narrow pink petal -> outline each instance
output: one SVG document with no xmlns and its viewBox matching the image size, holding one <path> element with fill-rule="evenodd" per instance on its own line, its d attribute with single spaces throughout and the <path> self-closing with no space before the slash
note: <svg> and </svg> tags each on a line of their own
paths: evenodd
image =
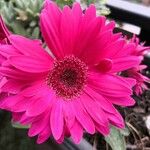
<svg viewBox="0 0 150 150">
<path fill-rule="evenodd" d="M 115 28 L 115 22 L 113 21 L 111 21 L 107 24 L 106 25 L 103 30 L 111 30 Z"/>
<path fill-rule="evenodd" d="M 117 127 L 122 128 L 126 127 L 125 126 L 124 121 L 122 117 L 118 111 L 116 110 L 115 114 L 108 114 L 108 118 L 110 121 L 110 123 Z"/>
<path fill-rule="evenodd" d="M 105 136 L 109 134 L 110 132 L 109 127 L 107 126 L 103 126 L 99 124 L 96 125 L 96 130 L 100 132 L 101 134 Z"/>
<path fill-rule="evenodd" d="M 10 67 L 12 68 L 6 67 L 0 67 L 0 73 L 4 76 L 14 79 L 27 81 L 31 81 L 32 80 L 33 81 L 38 79 L 42 76 L 43 77 L 45 77 L 45 73 L 40 73 L 42 74 L 38 73 L 38 74 L 33 73 L 29 73 L 27 74 L 26 72 Z"/>
<path fill-rule="evenodd" d="M 39 80 L 39 81 L 34 82 L 30 84 L 30 86 L 25 88 L 22 92 L 22 95 L 25 97 L 31 97 L 36 95 L 42 92 L 42 93 L 46 93 L 44 91 L 48 88 L 44 85 L 43 84 L 44 81 L 43 80 Z"/>
<path fill-rule="evenodd" d="M 5 57 L 8 58 L 10 56 L 19 54 L 19 51 L 16 51 L 18 50 L 11 45 L 9 45 L 3 44 L 5 45 L 0 45 L 0 54 Z"/>
<path fill-rule="evenodd" d="M 89 75 L 89 80 L 90 78 L 89 82 L 90 86 L 98 92 L 103 95 L 118 97 L 128 96 L 132 94 L 132 92 L 131 85 L 123 78 L 118 76 L 107 74 L 103 75 L 105 74 L 91 73 Z M 106 84 L 106 80 L 109 84 L 109 87 L 108 84 Z"/>
<path fill-rule="evenodd" d="M 77 37 L 74 37 L 74 32 L 76 33 L 78 31 L 74 31 L 74 25 L 76 23 L 74 23 L 72 11 L 69 6 L 65 6 L 63 9 L 62 14 L 60 26 L 60 34 L 61 38 L 62 46 L 65 51 L 64 52 L 65 55 L 69 55 L 73 54 L 71 53 L 73 49 L 74 43 L 74 39 Z"/>
<path fill-rule="evenodd" d="M 45 111 L 50 105 L 53 99 L 53 95 L 51 93 L 47 93 L 47 92 L 46 90 L 44 94 L 39 97 L 37 96 L 32 97 L 32 101 L 29 105 L 27 109 L 26 114 L 28 116 L 35 116 L 39 115 Z"/>
<path fill-rule="evenodd" d="M 87 22 L 87 23 L 91 21 L 92 19 L 96 18 L 96 9 L 94 5 L 92 3 L 87 9 L 85 12 L 85 16 L 84 17 Z"/>
<path fill-rule="evenodd" d="M 88 77 L 91 78 L 89 81 L 90 86 L 98 92 L 103 95 L 113 96 L 118 97 L 123 96 L 130 95 L 132 94 L 132 90 L 130 89 L 126 83 L 127 82 L 124 82 L 119 78 L 117 76 L 111 75 L 102 75 L 96 76 L 96 75 L 94 72 L 95 76 L 91 75 Z M 109 84 L 109 87 L 106 83 L 106 80 Z"/>
<path fill-rule="evenodd" d="M 93 134 L 95 133 L 95 127 L 93 122 L 91 118 L 88 114 L 86 110 L 85 111 L 84 107 L 80 101 L 80 99 L 75 100 L 73 102 L 74 110 L 76 114 L 75 114 L 77 119 L 82 126 L 88 133 Z"/>
<path fill-rule="evenodd" d="M 86 87 L 86 89 L 84 90 L 86 94 L 90 96 L 92 100 L 92 102 L 93 100 L 95 104 L 98 104 L 96 105 L 100 107 L 107 112 L 114 114 L 115 112 L 114 113 L 114 108 L 112 104 L 113 103 L 111 103 L 101 95 L 99 95 L 101 94 L 95 91 L 91 88 L 90 87 Z"/>
<path fill-rule="evenodd" d="M 44 142 L 50 137 L 52 133 L 51 134 L 51 130 L 48 124 L 46 127 L 47 128 L 42 129 L 44 130 L 42 131 L 41 132 L 38 136 L 37 143 L 40 144 Z"/>
<path fill-rule="evenodd" d="M 97 39 L 98 35 L 100 32 L 100 30 L 101 18 L 97 18 L 93 19 L 88 25 L 86 25 L 85 29 L 81 32 L 84 32 L 81 34 L 83 34 L 78 40 L 80 40 L 80 45 L 77 45 L 77 48 L 80 50 L 77 50 L 78 54 L 78 57 L 82 60 L 83 60 L 88 64 L 93 64 L 95 63 L 95 59 L 99 53 L 98 53 L 97 49 L 93 51 L 94 48 L 93 47 L 94 44 Z M 91 39 L 93 39 L 94 43 L 91 42 Z M 80 39 L 82 37 L 82 42 L 81 44 L 81 39 Z M 82 36 L 84 36 L 84 38 L 83 38 Z"/>
<path fill-rule="evenodd" d="M 9 37 L 9 41 L 10 40 L 12 45 L 21 53 L 24 55 L 29 56 L 33 56 L 34 58 L 34 56 L 40 59 L 43 59 L 47 61 L 49 60 L 53 60 L 52 59 L 48 54 L 42 47 L 41 41 L 37 40 L 31 40 L 22 36 L 18 35 L 10 35 Z"/>
<path fill-rule="evenodd" d="M 50 122 L 52 133 L 55 139 L 58 140 L 61 136 L 63 132 L 64 124 L 64 120 L 62 110 L 62 104 L 60 99 L 56 99 L 55 101 L 57 102 L 53 103 L 52 109 L 51 111 Z"/>
<path fill-rule="evenodd" d="M 6 37 L 10 35 L 10 33 L 5 24 L 0 14 L 0 40 L 2 40 L 6 38 Z"/>
<path fill-rule="evenodd" d="M 4 77 L 0 75 L 0 88 L 2 88 L 9 81 Z M 3 90 L 1 89 L 1 90 Z"/>
<path fill-rule="evenodd" d="M 133 106 L 135 104 L 135 100 L 129 96 L 123 97 L 117 97 L 119 98 L 115 97 L 112 97 L 106 96 L 106 99 L 110 101 L 111 103 L 122 106 Z"/>
<path fill-rule="evenodd" d="M 30 125 L 33 121 L 34 120 L 36 119 L 32 117 L 27 117 L 25 113 L 26 112 L 24 112 L 20 120 L 18 121 L 23 125 Z"/>
<path fill-rule="evenodd" d="M 103 125 L 104 126 L 108 126 L 108 124 L 107 113 L 106 115 L 102 108 L 97 104 L 99 103 L 97 103 L 90 97 L 88 96 L 90 95 L 85 94 L 83 96 L 82 94 L 81 101 L 84 106 L 86 110 L 90 115 L 93 120 L 99 124 Z"/>
<path fill-rule="evenodd" d="M 28 133 L 28 136 L 32 137 L 38 134 L 45 129 L 46 125 L 50 124 L 49 123 L 49 113 L 47 112 L 45 113 L 44 113 L 37 117 L 39 119 L 37 119 L 32 123 Z"/>
<path fill-rule="evenodd" d="M 4 92 L 13 93 L 11 94 L 16 94 L 27 84 L 25 83 L 14 80 L 10 80 L 12 79 L 9 80 L 3 85 L 2 90 Z"/>
<path fill-rule="evenodd" d="M 60 25 L 61 16 L 61 12 L 57 5 L 56 4 L 52 2 L 46 1 L 44 7 L 40 16 L 40 25 L 42 34 L 50 50 L 51 50 L 55 57 L 60 58 L 62 58 L 64 55 L 62 50 L 61 41 L 59 37 L 60 35 L 59 31 Z"/>
<path fill-rule="evenodd" d="M 122 50 L 118 51 L 118 52 L 115 56 L 115 58 L 127 56 L 132 54 L 136 47 L 136 45 L 132 43 L 127 43 L 129 44 L 125 44 Z"/>
<path fill-rule="evenodd" d="M 57 140 L 55 141 L 59 144 L 62 144 L 64 140 L 65 136 L 65 131 L 67 130 L 63 130 L 63 132 L 60 138 Z"/>
<path fill-rule="evenodd" d="M 110 44 L 109 43 L 105 49 L 102 50 L 105 52 L 103 57 L 110 58 L 116 57 L 115 56 L 116 54 L 121 51 L 125 43 L 125 40 L 122 39 L 118 40 L 112 43 L 111 41 Z"/>
<path fill-rule="evenodd" d="M 66 125 L 68 128 L 69 129 L 72 127 L 75 121 L 75 112 L 73 110 L 72 102 L 64 101 L 63 104 L 63 111 L 64 117 L 66 124 Z"/>
<path fill-rule="evenodd" d="M 49 71 L 52 65 L 52 62 L 50 61 L 46 61 L 40 60 L 34 57 L 24 56 L 13 56 L 9 58 L 10 64 L 11 64 L 15 67 L 23 71 L 27 72 L 36 73 L 45 72 Z"/>
<path fill-rule="evenodd" d="M 106 99 L 104 98 L 100 95 L 91 89 L 89 88 L 85 88 L 87 89 L 86 91 L 87 95 L 89 92 L 89 96 L 91 96 L 97 105 L 99 105 L 105 112 L 107 116 L 109 121 L 114 125 L 120 128 L 124 127 L 124 122 L 121 116 L 114 107 L 111 102 L 110 100 L 110 102 Z M 99 126 L 99 130 L 101 129 Z M 101 131 L 102 133 L 102 130 Z"/>
<path fill-rule="evenodd" d="M 71 127 L 70 129 L 71 136 L 73 140 L 76 144 L 79 144 L 82 138 L 83 134 L 83 127 L 79 124 L 80 123 L 76 120 L 73 126 L 72 125 L 72 129 Z"/>
<path fill-rule="evenodd" d="M 15 122 L 19 122 L 23 114 L 24 113 L 12 113 L 12 121 Z"/>
<path fill-rule="evenodd" d="M 114 73 L 117 72 L 115 73 L 119 72 L 124 71 L 133 67 L 135 67 L 141 63 L 141 59 L 139 57 L 133 56 L 128 56 L 126 57 L 118 58 L 113 60 L 113 63 L 112 68 L 110 72 Z"/>
<path fill-rule="evenodd" d="M 21 96 L 19 100 L 19 97 L 17 101 L 16 102 L 16 104 L 15 102 L 13 106 L 11 106 L 11 111 L 16 112 L 20 112 L 18 113 L 26 111 L 27 107 L 28 109 L 29 102 L 30 104 L 32 100 L 30 99 L 25 98 Z"/>
<path fill-rule="evenodd" d="M 0 104 L 0 108 L 5 109 L 11 111 L 18 112 L 22 112 L 26 110 L 28 102 L 25 98 L 20 95 L 19 96 L 17 95 L 15 96 L 6 97 L 3 101 L 2 99 L 2 102 Z M 16 109 L 17 106 L 17 111 L 15 111 Z"/>
<path fill-rule="evenodd" d="M 0 64 L 2 64 L 6 59 L 4 56 L 0 55 Z"/>
</svg>

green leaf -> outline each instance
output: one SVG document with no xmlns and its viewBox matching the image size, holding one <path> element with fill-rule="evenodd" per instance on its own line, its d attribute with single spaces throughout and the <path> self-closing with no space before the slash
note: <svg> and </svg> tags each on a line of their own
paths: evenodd
<svg viewBox="0 0 150 150">
<path fill-rule="evenodd" d="M 12 28 L 14 33 L 16 34 L 20 34 L 26 36 L 27 33 L 26 32 L 23 26 L 20 22 L 15 21 L 15 22 L 10 23 L 11 28 Z"/>
<path fill-rule="evenodd" d="M 25 126 L 21 125 L 17 122 L 12 122 L 12 127 L 22 129 L 27 129 L 31 126 Z"/>
<path fill-rule="evenodd" d="M 89 5 L 94 2 L 92 1 L 94 0 L 87 0 L 88 5 Z"/>
<path fill-rule="evenodd" d="M 125 129 L 119 129 L 121 134 L 124 136 L 129 136 L 130 132 L 128 128 L 128 127 L 123 128 Z"/>
<path fill-rule="evenodd" d="M 34 38 L 38 38 L 40 33 L 39 28 L 38 27 L 34 28 L 34 29 L 32 33 L 32 37 Z"/>
<path fill-rule="evenodd" d="M 111 146 L 112 150 L 126 150 L 126 145 L 125 140 L 123 135 L 120 131 L 120 129 L 118 129 L 112 126 L 110 130 L 110 134 L 109 135 L 105 137 L 106 142 Z"/>
</svg>

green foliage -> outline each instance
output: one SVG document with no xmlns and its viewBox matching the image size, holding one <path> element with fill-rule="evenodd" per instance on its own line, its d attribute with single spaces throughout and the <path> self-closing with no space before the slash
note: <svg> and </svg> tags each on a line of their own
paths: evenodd
<svg viewBox="0 0 150 150">
<path fill-rule="evenodd" d="M 35 140 L 33 139 L 29 139 L 31 138 L 27 137 L 27 130 L 23 129 L 25 130 L 13 128 L 10 121 L 11 119 L 10 114 L 4 112 L 0 112 L 0 150 L 35 150 L 36 148 Z"/>
<path fill-rule="evenodd" d="M 126 144 L 124 136 L 128 136 L 129 134 L 129 130 L 127 128 L 120 130 L 122 129 L 118 129 L 114 127 L 111 127 L 110 132 L 110 134 L 109 135 L 105 137 L 106 142 L 111 146 L 112 150 L 126 150 Z"/>
<path fill-rule="evenodd" d="M 106 15 L 110 14 L 110 12 L 109 8 L 107 8 L 105 4 L 106 4 L 106 0 L 81 0 L 81 5 L 82 3 L 83 8 L 85 8 L 91 4 L 95 4 L 97 11 L 97 15 Z"/>
<path fill-rule="evenodd" d="M 0 3 L 0 12 L 2 15 L 7 25 L 13 33 L 19 34 L 32 38 L 39 38 L 40 36 L 40 34 L 38 26 L 39 14 L 43 4 L 43 0 L 9 0 L 8 2 L 5 0 L 1 0 Z"/>
<path fill-rule="evenodd" d="M 74 0 L 56 0 L 56 2 L 60 7 L 64 7 L 62 6 L 67 5 L 71 6 L 73 4 Z"/>
<path fill-rule="evenodd" d="M 26 126 L 20 125 L 20 124 L 16 122 L 12 122 L 12 127 L 19 129 L 29 129 L 30 126 Z"/>
</svg>

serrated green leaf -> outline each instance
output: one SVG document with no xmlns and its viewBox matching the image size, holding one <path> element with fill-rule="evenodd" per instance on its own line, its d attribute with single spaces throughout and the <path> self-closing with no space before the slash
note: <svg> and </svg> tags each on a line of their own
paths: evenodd
<svg viewBox="0 0 150 150">
<path fill-rule="evenodd" d="M 110 134 L 109 135 L 105 137 L 106 142 L 111 146 L 112 150 L 126 150 L 126 145 L 124 137 L 120 131 L 120 130 L 112 126 L 110 130 Z"/>
</svg>

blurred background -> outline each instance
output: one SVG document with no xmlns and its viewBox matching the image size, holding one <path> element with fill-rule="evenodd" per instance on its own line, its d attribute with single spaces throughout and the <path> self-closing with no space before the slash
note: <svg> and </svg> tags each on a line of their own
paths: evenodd
<svg viewBox="0 0 150 150">
<path fill-rule="evenodd" d="M 0 150 L 111 150 L 112 148 L 115 150 L 125 150 L 124 146 L 120 147 L 115 147 L 120 144 L 123 145 L 125 140 L 127 144 L 127 150 L 150 150 L 150 91 L 146 90 L 143 95 L 138 96 L 134 96 L 137 103 L 134 107 L 129 108 L 125 109 L 118 108 L 126 120 L 127 128 L 122 131 L 116 131 L 112 129 L 112 134 L 113 132 L 116 138 L 115 140 L 114 137 L 110 137 L 109 141 L 100 135 L 96 134 L 91 136 L 92 135 L 85 134 L 85 140 L 82 141 L 80 145 L 74 145 L 70 140 L 66 139 L 62 145 L 57 145 L 51 138 L 47 143 L 40 145 L 36 145 L 35 139 L 31 139 L 27 137 L 27 131 L 26 127 L 21 127 L 17 124 L 13 124 L 10 122 L 11 118 L 10 114 L 6 112 L 0 110 Z M 76 0 L 76 1 L 81 3 L 83 10 L 87 7 L 92 3 L 96 4 L 97 11 L 97 15 L 104 15 L 108 17 L 108 20 L 115 20 L 117 23 L 116 28 L 113 32 L 124 32 L 122 33 L 130 39 L 134 33 L 147 45 L 150 45 L 150 0 Z M 39 18 L 39 14 L 43 4 L 43 0 L 0 0 L 0 13 L 11 32 L 23 35 L 27 37 L 33 38 L 37 38 L 42 39 L 40 31 L 38 22 Z M 142 73 L 150 78 L 150 54 L 146 54 L 143 64 L 148 65 L 148 68 Z M 56 0 L 56 3 L 62 7 L 67 4 L 71 7 L 72 4 L 75 0 Z M 112 142 L 117 144 L 113 147 L 108 145 Z"/>
</svg>

